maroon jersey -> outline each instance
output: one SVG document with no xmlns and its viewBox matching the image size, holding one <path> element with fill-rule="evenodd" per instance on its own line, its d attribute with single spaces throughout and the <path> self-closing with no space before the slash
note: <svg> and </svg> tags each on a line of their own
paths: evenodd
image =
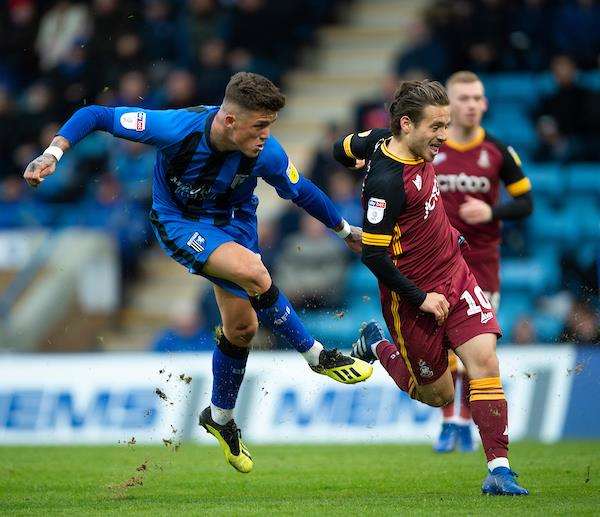
<svg viewBox="0 0 600 517">
<path fill-rule="evenodd" d="M 505 184 L 509 193 L 514 197 L 522 195 L 531 189 L 530 182 L 523 174 L 519 157 L 511 147 L 507 147 L 481 129 L 471 142 L 461 144 L 448 140 L 441 148 L 433 163 L 437 172 L 439 185 L 444 201 L 445 208 L 452 224 L 465 236 L 472 247 L 497 246 L 500 242 L 500 221 L 496 220 L 484 224 L 470 225 L 464 222 L 458 215 L 459 206 L 464 202 L 466 194 L 482 200 L 491 206 L 495 206 L 498 200 L 501 180 Z"/>
<path fill-rule="evenodd" d="M 500 221 L 495 219 L 487 223 L 472 225 L 466 223 L 459 216 L 459 208 L 468 195 L 484 201 L 493 208 L 498 202 L 501 180 L 506 186 L 508 193 L 514 197 L 520 196 L 532 190 L 530 182 L 523 174 L 519 157 L 511 147 L 507 147 L 481 129 L 471 142 L 461 144 L 448 140 L 441 148 L 433 163 L 437 172 L 438 182 L 444 202 L 445 209 L 452 224 L 456 228 L 465 236 L 470 247 L 465 253 L 465 258 L 486 290 L 497 291 L 499 263 Z"/>
<path fill-rule="evenodd" d="M 370 246 L 385 246 L 399 271 L 425 292 L 438 284 L 458 269 L 463 260 L 460 252 L 458 231 L 452 227 L 444 209 L 434 167 L 423 160 L 406 160 L 394 155 L 387 147 L 388 140 L 380 139 L 375 145 L 369 161 L 363 189 L 363 201 L 365 212 L 363 227 L 363 244 Z"/>
</svg>

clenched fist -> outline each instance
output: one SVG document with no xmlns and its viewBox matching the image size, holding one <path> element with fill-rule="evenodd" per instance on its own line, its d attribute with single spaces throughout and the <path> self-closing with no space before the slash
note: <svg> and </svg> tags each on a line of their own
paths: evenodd
<svg viewBox="0 0 600 517">
<path fill-rule="evenodd" d="M 444 323 L 449 313 L 449 304 L 444 295 L 435 292 L 427 293 L 426 297 L 420 308 L 422 311 L 433 314 L 437 322 L 440 326 Z"/>
<path fill-rule="evenodd" d="M 43 154 L 38 157 L 29 163 L 24 172 L 23 176 L 30 187 L 37 187 L 44 179 L 46 177 L 52 174 L 56 170 L 57 161 L 54 156 L 47 154 Z"/>
</svg>

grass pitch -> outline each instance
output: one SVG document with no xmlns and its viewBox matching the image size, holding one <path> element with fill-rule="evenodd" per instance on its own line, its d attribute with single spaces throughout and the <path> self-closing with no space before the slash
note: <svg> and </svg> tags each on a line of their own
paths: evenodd
<svg viewBox="0 0 600 517">
<path fill-rule="evenodd" d="M 597 515 L 600 511 L 600 442 L 569 442 L 552 445 L 525 443 L 515 444 L 511 449 L 513 467 L 520 472 L 520 479 L 533 495 L 520 498 L 493 498 L 480 495 L 480 487 L 485 471 L 482 453 L 437 455 L 425 446 L 370 445 L 364 446 L 251 446 L 256 469 L 248 475 L 239 474 L 226 464 L 219 448 L 184 444 L 179 450 L 131 445 L 103 447 L 0 447 L 0 513 L 6 515 L 59 514 L 96 515 L 337 515 L 430 515 L 443 514 L 466 515 L 528 515 L 532 514 Z"/>
</svg>

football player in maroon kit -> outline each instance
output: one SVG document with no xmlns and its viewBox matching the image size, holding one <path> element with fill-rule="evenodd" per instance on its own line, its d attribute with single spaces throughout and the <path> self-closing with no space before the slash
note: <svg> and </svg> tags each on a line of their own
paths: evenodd
<svg viewBox="0 0 600 517">
<path fill-rule="evenodd" d="M 527 495 L 527 490 L 518 485 L 508 460 L 508 417 L 496 353 L 496 340 L 501 334 L 493 308 L 466 264 L 460 248 L 464 239 L 451 224 L 446 214 L 432 161 L 447 138 L 450 116 L 449 102 L 444 87 L 439 83 L 425 80 L 404 82 L 398 89 L 390 106 L 391 127 L 347 136 L 334 144 L 334 157 L 348 167 L 355 166 L 358 160 L 367 160 L 367 172 L 363 187 L 364 222 L 362 260 L 379 280 L 383 314 L 395 344 L 388 342 L 377 323 L 372 321 L 362 329 L 360 339 L 353 347 L 353 354 L 369 361 L 378 359 L 400 389 L 411 397 L 436 408 L 446 405 L 454 399 L 454 384 L 448 362 L 448 349 L 453 349 L 464 364 L 470 379 L 470 400 L 473 419 L 478 426 L 488 464 L 489 473 L 482 486 L 482 493 L 494 495 Z"/>
<path fill-rule="evenodd" d="M 499 303 L 500 221 L 504 219 L 521 219 L 531 214 L 533 207 L 530 180 L 523 175 L 520 159 L 512 147 L 507 147 L 484 130 L 480 125 L 487 106 L 483 83 L 477 75 L 469 71 L 459 71 L 450 76 L 446 84 L 451 110 L 451 121 L 448 138 L 433 161 L 445 209 L 452 225 L 460 231 L 470 246 L 463 248 L 463 255 L 471 271 L 497 312 Z M 471 414 L 468 398 L 468 379 L 455 355 L 450 351 L 450 364 L 455 384 L 462 377 L 460 412 L 455 416 L 455 404 L 450 404 L 442 408 L 443 420 L 441 432 L 434 448 L 439 452 L 451 452 L 458 445 L 461 451 L 474 450 L 470 426 Z M 513 199 L 502 204 L 498 204 L 501 182 Z"/>
</svg>

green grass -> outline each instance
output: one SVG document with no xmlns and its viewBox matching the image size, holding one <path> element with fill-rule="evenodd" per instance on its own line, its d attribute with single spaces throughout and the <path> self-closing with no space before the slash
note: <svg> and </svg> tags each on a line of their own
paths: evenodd
<svg viewBox="0 0 600 517">
<path fill-rule="evenodd" d="M 511 450 L 514 467 L 521 473 L 520 480 L 533 494 L 526 498 L 494 498 L 481 496 L 478 490 L 485 473 L 482 453 L 436 455 L 426 446 L 257 446 L 252 448 L 256 469 L 248 475 L 238 474 L 226 464 L 219 448 L 184 445 L 176 452 L 165 448 L 133 446 L 87 447 L 0 447 L 0 514 L 23 515 L 40 514 L 187 515 L 382 515 L 431 514 L 480 515 L 566 514 L 597 515 L 600 511 L 600 442 L 569 442 L 553 445 L 527 443 L 515 444 Z M 143 484 L 124 488 L 124 482 L 135 476 L 141 477 Z M 143 462 L 148 470 L 136 471 Z"/>
</svg>

